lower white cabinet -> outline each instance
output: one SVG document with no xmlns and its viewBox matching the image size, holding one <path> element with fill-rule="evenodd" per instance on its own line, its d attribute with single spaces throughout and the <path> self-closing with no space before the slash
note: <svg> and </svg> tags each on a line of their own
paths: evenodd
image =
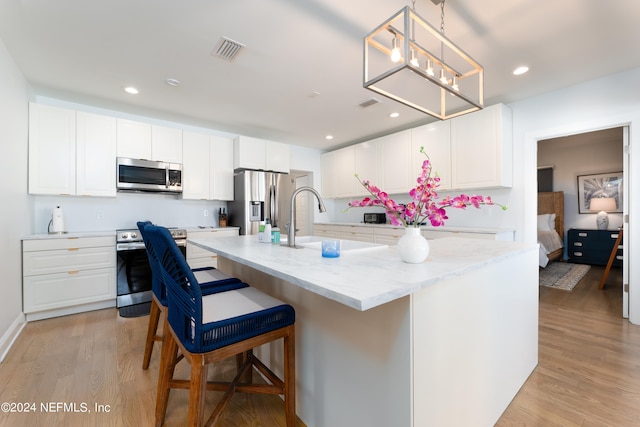
<svg viewBox="0 0 640 427">
<path fill-rule="evenodd" d="M 67 238 L 49 238 L 26 240 L 22 241 L 23 261 L 23 310 L 29 321 L 115 306 L 116 292 L 116 253 L 114 236 Z"/>
<path fill-rule="evenodd" d="M 187 242 L 187 262 L 192 269 L 195 268 L 212 267 L 217 268 L 217 254 L 214 253 Z M 187 231 L 188 238 L 217 238 L 239 236 L 239 229 L 235 227 L 231 228 L 224 228 L 192 231 L 190 230 Z"/>
<path fill-rule="evenodd" d="M 337 237 L 340 239 L 356 241 L 367 242 L 371 243 L 374 242 L 374 231 L 373 227 L 364 227 L 356 225 L 340 225 L 336 226 L 337 232 Z"/>
</svg>

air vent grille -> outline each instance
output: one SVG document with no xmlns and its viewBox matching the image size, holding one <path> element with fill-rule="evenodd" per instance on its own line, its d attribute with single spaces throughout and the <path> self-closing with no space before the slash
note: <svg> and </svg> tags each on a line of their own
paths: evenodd
<svg viewBox="0 0 640 427">
<path fill-rule="evenodd" d="M 371 98 L 366 100 L 365 100 L 358 104 L 361 108 L 367 108 L 382 102 L 375 98 Z"/>
<path fill-rule="evenodd" d="M 246 46 L 242 44 L 226 37 L 221 37 L 215 48 L 212 53 L 212 55 L 229 61 L 234 61 L 241 49 Z"/>
</svg>

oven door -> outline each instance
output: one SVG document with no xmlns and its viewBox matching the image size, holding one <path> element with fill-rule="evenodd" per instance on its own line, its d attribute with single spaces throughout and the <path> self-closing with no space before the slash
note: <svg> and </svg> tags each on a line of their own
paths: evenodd
<svg viewBox="0 0 640 427">
<path fill-rule="evenodd" d="M 117 244 L 117 308 L 126 306 L 148 302 L 152 301 L 152 274 L 144 244 L 141 242 Z M 180 242 L 179 248 L 186 257 L 186 242 Z"/>
</svg>

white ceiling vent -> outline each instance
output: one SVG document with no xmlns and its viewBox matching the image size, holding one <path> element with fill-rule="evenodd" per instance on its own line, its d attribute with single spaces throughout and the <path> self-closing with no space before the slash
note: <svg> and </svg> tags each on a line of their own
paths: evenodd
<svg viewBox="0 0 640 427">
<path fill-rule="evenodd" d="M 365 100 L 358 104 L 361 108 L 367 108 L 382 102 L 375 98 L 370 98 L 366 100 Z"/>
<path fill-rule="evenodd" d="M 212 56 L 219 57 L 226 60 L 231 62 L 234 61 L 240 51 L 245 45 L 242 44 L 226 37 L 221 37 L 216 46 L 212 52 Z"/>
</svg>

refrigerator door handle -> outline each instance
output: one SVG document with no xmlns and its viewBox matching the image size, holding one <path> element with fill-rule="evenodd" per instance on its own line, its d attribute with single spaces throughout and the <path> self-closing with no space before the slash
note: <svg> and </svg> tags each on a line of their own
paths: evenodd
<svg viewBox="0 0 640 427">
<path fill-rule="evenodd" d="M 270 214 L 271 222 L 273 226 L 277 226 L 276 222 L 278 217 L 278 213 L 277 192 L 276 185 L 271 184 L 269 190 L 269 196 Z"/>
</svg>

